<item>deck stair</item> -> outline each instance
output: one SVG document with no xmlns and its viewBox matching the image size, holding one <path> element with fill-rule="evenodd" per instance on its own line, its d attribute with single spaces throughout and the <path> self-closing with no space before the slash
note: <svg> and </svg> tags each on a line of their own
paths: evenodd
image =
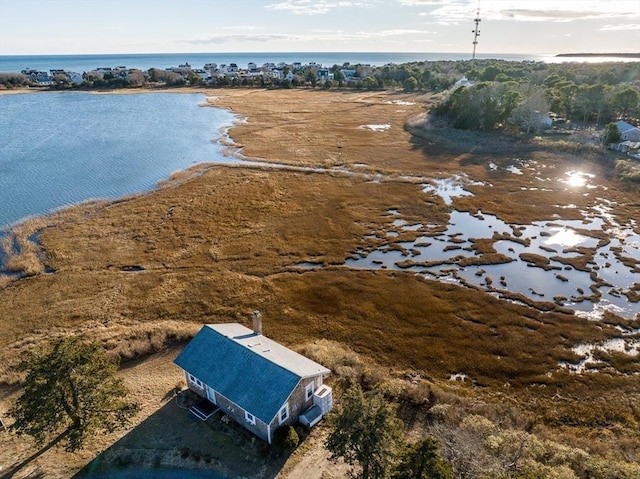
<svg viewBox="0 0 640 479">
<path fill-rule="evenodd" d="M 204 398 L 199 401 L 190 407 L 190 411 L 197 417 L 202 420 L 205 421 L 221 409 L 218 406 L 212 403 L 207 399 Z"/>
</svg>

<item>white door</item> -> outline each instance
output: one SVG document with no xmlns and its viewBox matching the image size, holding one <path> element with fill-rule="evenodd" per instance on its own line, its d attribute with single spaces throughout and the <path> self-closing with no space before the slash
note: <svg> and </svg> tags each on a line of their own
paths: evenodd
<svg viewBox="0 0 640 479">
<path fill-rule="evenodd" d="M 212 402 L 214 404 L 216 404 L 214 390 L 212 389 L 208 386 L 206 386 L 207 396 L 208 400 Z"/>
</svg>

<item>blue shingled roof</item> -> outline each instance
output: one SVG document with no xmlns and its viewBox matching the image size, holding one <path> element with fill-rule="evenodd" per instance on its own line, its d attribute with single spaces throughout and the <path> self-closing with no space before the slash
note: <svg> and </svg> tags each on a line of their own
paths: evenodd
<svg viewBox="0 0 640 479">
<path fill-rule="evenodd" d="M 175 359 L 174 363 L 268 425 L 278 412 L 301 379 L 298 375 L 268 360 L 245 346 L 226 337 L 208 326 L 204 326 Z"/>
</svg>

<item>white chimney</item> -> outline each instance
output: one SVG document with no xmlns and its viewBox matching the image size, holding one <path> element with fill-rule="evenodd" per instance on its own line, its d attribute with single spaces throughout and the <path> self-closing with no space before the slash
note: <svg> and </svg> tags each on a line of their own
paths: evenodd
<svg viewBox="0 0 640 479">
<path fill-rule="evenodd" d="M 256 334 L 261 335 L 262 335 L 262 322 L 261 315 L 260 311 L 256 310 L 255 310 L 252 315 L 253 315 L 253 330 Z"/>
</svg>

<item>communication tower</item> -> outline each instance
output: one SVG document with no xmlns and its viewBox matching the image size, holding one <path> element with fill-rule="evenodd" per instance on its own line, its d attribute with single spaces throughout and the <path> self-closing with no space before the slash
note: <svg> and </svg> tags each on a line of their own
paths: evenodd
<svg viewBox="0 0 640 479">
<path fill-rule="evenodd" d="M 472 60 L 475 60 L 476 51 L 476 47 L 478 43 L 478 38 L 480 34 L 479 25 L 481 21 L 480 15 L 479 0 L 478 0 L 478 4 L 476 16 L 474 20 L 475 25 L 475 29 L 471 31 L 474 33 L 473 50 Z"/>
</svg>

